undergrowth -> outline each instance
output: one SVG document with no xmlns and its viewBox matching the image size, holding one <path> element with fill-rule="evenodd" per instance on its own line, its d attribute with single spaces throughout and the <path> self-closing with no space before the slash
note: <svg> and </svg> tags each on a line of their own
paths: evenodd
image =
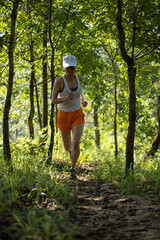
<svg viewBox="0 0 160 240">
<path fill-rule="evenodd" d="M 71 224 L 69 220 L 69 212 L 76 203 L 76 188 L 73 189 L 68 182 L 68 173 L 70 166 L 70 161 L 69 154 L 65 152 L 60 139 L 56 136 L 56 143 L 54 147 L 53 158 L 51 164 L 47 165 L 45 161 L 47 157 L 47 148 L 43 141 L 38 139 L 33 141 L 26 139 L 21 139 L 12 145 L 12 160 L 13 170 L 11 173 L 6 166 L 2 154 L 0 158 L 0 220 L 1 224 L 0 229 L 1 235 L 1 239 L 61 239 L 70 240 L 74 239 L 74 234 L 78 229 L 78 223 Z M 142 154 L 137 154 L 135 159 L 134 174 L 125 177 L 125 158 L 123 143 L 121 145 L 118 157 L 114 157 L 114 145 L 105 143 L 99 148 L 95 147 L 92 138 L 90 141 L 88 131 L 87 138 L 85 134 L 81 142 L 81 153 L 77 167 L 80 168 L 87 165 L 92 165 L 94 170 L 90 173 L 90 178 L 99 181 L 105 181 L 114 183 L 119 187 L 124 194 L 156 194 L 160 195 L 160 163 L 159 154 L 153 159 L 144 159 Z"/>
<path fill-rule="evenodd" d="M 118 186 L 124 194 L 151 194 L 155 195 L 155 194 L 160 196 L 160 156 L 159 152 L 154 158 L 145 158 L 141 156 L 135 159 L 134 172 L 131 171 L 127 177 L 125 171 L 125 155 L 119 154 L 116 158 L 113 153 L 106 152 L 101 150 L 97 150 L 94 154 L 92 151 L 93 157 L 91 163 L 95 166 L 95 171 L 91 177 L 99 181 L 105 181 L 112 182 Z"/>
<path fill-rule="evenodd" d="M 49 165 L 45 165 L 45 147 L 40 145 L 36 141 L 30 142 L 27 139 L 12 145 L 12 159 L 13 171 L 9 171 L 5 164 L 2 155 L 0 158 L 0 205 L 0 239 L 58 239 L 56 240 L 74 239 L 74 232 L 77 231 L 77 224 L 70 224 L 68 220 L 69 218 L 68 212 L 70 208 L 76 200 L 74 191 L 68 182 L 68 173 L 69 165 L 67 165 L 68 156 L 66 155 L 63 163 L 58 158 Z M 67 207 L 68 211 L 65 210 Z"/>
</svg>

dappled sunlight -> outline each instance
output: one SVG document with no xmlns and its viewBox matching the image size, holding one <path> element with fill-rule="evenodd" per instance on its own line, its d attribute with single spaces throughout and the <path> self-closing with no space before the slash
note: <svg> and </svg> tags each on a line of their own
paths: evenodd
<svg viewBox="0 0 160 240">
<path fill-rule="evenodd" d="M 160 128 L 159 39 L 159 5 L 158 0 L 125 1 L 121 0 L 112 1 L 100 0 L 95 1 L 51 0 L 43 1 L 31 0 L 0 0 L 0 156 L 0 240 L 109 240 L 160 240 L 160 148 Z M 58 130 L 59 122 L 64 124 L 63 131 Z M 68 54 L 75 54 L 67 57 L 67 63 L 63 58 Z M 63 115 L 73 116 L 69 121 Z M 80 116 L 81 106 L 84 113 Z M 79 119 L 85 115 L 85 121 Z M 64 110 L 61 115 L 59 110 Z M 73 65 L 72 59 L 76 60 Z"/>
<path fill-rule="evenodd" d="M 156 198 L 152 196 L 151 197 L 134 195 L 128 196 L 121 193 L 120 189 L 113 184 L 104 182 L 106 181 L 97 182 L 90 179 L 86 181 L 81 181 L 77 183 L 78 186 L 75 195 L 78 199 L 78 202 L 70 212 L 70 218 L 69 218 L 71 222 L 77 221 L 80 223 L 78 224 L 79 230 L 75 235 L 75 239 L 83 238 L 85 236 L 86 239 L 98 239 L 100 235 L 103 240 L 106 236 L 110 239 L 119 239 L 123 238 L 132 239 L 149 239 L 153 237 L 158 240 L 159 233 L 159 229 L 158 224 L 152 225 L 152 220 L 153 218 L 158 220 L 160 217 L 160 209 L 158 197 Z"/>
</svg>

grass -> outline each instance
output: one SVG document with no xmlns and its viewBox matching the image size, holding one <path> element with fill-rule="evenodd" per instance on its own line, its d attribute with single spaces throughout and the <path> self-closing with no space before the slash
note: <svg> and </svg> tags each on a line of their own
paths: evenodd
<svg viewBox="0 0 160 240">
<path fill-rule="evenodd" d="M 76 191 L 68 182 L 68 171 L 70 167 L 70 161 L 69 157 L 64 150 L 61 141 L 57 140 L 57 144 L 54 148 L 54 157 L 50 166 L 46 165 L 44 160 L 48 151 L 42 143 L 37 140 L 31 142 L 29 139 L 21 139 L 12 145 L 12 150 L 13 172 L 9 172 L 5 164 L 2 156 L 0 156 L 0 224 L 1 239 L 45 239 L 70 240 L 74 239 L 74 234 L 78 229 L 78 223 L 71 224 L 69 220 L 69 211 L 76 203 Z M 94 179 L 97 181 L 106 181 L 111 182 L 119 186 L 124 194 L 156 194 L 160 195 L 160 163 L 159 154 L 153 159 L 143 159 L 142 154 L 136 154 L 134 174 L 127 177 L 124 176 L 125 168 L 125 158 L 124 151 L 121 150 L 119 156 L 115 158 L 114 153 L 114 149 L 111 144 L 103 144 L 100 149 L 95 147 L 92 139 L 87 142 L 85 133 L 81 143 L 82 153 L 78 165 L 80 167 L 90 163 L 94 168 L 94 172 L 90 174 L 90 179 Z M 120 148 L 123 149 L 123 143 Z M 107 138 L 104 142 L 108 142 Z"/>
<path fill-rule="evenodd" d="M 160 196 L 160 155 L 158 152 L 156 156 L 157 157 L 145 159 L 140 155 L 135 160 L 134 173 L 131 172 L 128 177 L 125 174 L 125 161 L 124 154 L 120 154 L 116 159 L 113 153 L 109 153 L 101 150 L 98 150 L 93 156 L 92 161 L 95 166 L 95 170 L 92 177 L 93 178 L 99 181 L 105 181 L 112 182 L 118 186 L 124 194 L 151 194 L 155 195 L 155 194 Z"/>
<path fill-rule="evenodd" d="M 24 140 L 22 145 L 18 141 L 16 146 L 12 146 L 12 150 L 13 172 L 9 172 L 4 163 L 2 156 L 0 158 L 0 164 L 1 168 L 0 175 L 1 176 L 0 183 L 0 219 L 1 225 L 0 227 L 1 239 L 57 239 L 73 239 L 74 232 L 77 230 L 77 224 L 69 224 L 69 218 L 68 211 L 63 210 L 67 208 L 69 209 L 76 200 L 74 191 L 68 183 L 68 174 L 67 172 L 68 168 L 66 163 L 61 164 L 61 159 L 57 161 L 49 166 L 46 165 L 43 160 L 43 155 L 40 148 L 35 150 L 35 145 L 31 146 L 26 144 L 23 148 Z"/>
</svg>

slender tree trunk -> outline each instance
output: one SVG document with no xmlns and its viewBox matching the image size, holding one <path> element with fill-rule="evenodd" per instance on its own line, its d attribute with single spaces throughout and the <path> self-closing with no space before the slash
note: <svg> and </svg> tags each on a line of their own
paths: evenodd
<svg viewBox="0 0 160 240">
<path fill-rule="evenodd" d="M 52 95 L 53 88 L 54 82 L 54 56 L 55 48 L 52 41 L 51 32 L 51 28 L 52 12 L 52 0 L 50 0 L 50 5 L 49 22 L 49 39 L 52 53 L 51 56 L 51 97 Z M 51 102 L 51 107 L 50 120 L 51 134 L 50 138 L 50 142 L 48 152 L 48 157 L 46 163 L 49 164 L 51 162 L 52 158 L 53 151 L 54 139 L 54 118 L 53 120 L 54 114 L 54 104 L 53 106 Z"/>
<path fill-rule="evenodd" d="M 56 112 L 55 110 L 56 114 L 56 117 L 55 115 L 56 121 L 56 134 L 58 132 L 57 121 L 58 112 L 58 108 L 56 104 Z"/>
<path fill-rule="evenodd" d="M 114 95 L 115 105 L 114 120 L 114 134 L 115 148 L 115 156 L 119 155 L 118 154 L 118 148 L 117 133 L 117 112 L 118 108 L 117 93 L 117 80 L 115 77 L 115 84 Z"/>
<path fill-rule="evenodd" d="M 132 50 L 132 57 L 130 57 L 127 53 L 125 46 L 125 33 L 122 24 L 122 8 L 123 0 L 117 0 L 117 26 L 119 41 L 119 45 L 122 57 L 127 64 L 128 66 L 128 76 L 129 96 L 129 119 L 128 130 L 126 146 L 126 174 L 128 174 L 131 167 L 133 172 L 134 164 L 134 143 L 135 131 L 136 111 L 136 101 L 135 86 L 135 82 L 136 70 L 133 55 L 134 55 Z M 135 35 L 133 38 L 132 44 L 134 44 L 135 39 Z M 134 46 L 132 46 L 132 49 L 134 49 Z M 135 21 L 134 23 L 134 28 L 135 26 Z M 135 34 L 135 31 L 132 33 Z"/>
<path fill-rule="evenodd" d="M 43 59 L 43 128 L 49 127 L 48 126 L 48 91 L 47 74 L 47 26 L 45 30 L 44 29 L 43 40 L 43 54 L 44 52 Z"/>
<path fill-rule="evenodd" d="M 50 120 L 51 134 L 50 139 L 50 143 L 48 152 L 48 156 L 47 163 L 50 163 L 52 158 L 53 151 L 54 139 L 54 105 L 51 104 L 51 109 Z M 52 94 L 54 82 L 54 78 L 55 80 L 54 75 L 54 50 L 52 50 L 51 66 L 51 96 Z"/>
<path fill-rule="evenodd" d="M 118 154 L 118 148 L 117 133 L 117 114 L 118 108 L 117 93 L 117 83 L 118 79 L 116 71 L 116 67 L 114 61 L 114 59 L 110 57 L 111 59 L 113 70 L 115 78 L 114 89 L 114 97 L 115 105 L 114 120 L 114 133 L 115 149 L 115 156 L 119 155 Z"/>
<path fill-rule="evenodd" d="M 135 10 L 135 6 L 133 9 L 133 25 L 132 44 L 132 55 L 130 59 L 131 60 L 126 61 L 126 62 L 128 66 L 128 77 L 129 95 L 129 120 L 128 131 L 126 149 L 126 174 L 128 174 L 130 169 L 131 167 L 132 169 L 132 173 L 134 170 L 134 147 L 135 131 L 136 113 L 136 100 L 135 85 L 136 69 L 135 64 L 133 59 L 134 59 L 135 40 L 136 36 L 136 23 Z"/>
<path fill-rule="evenodd" d="M 157 96 L 157 100 L 158 106 L 157 113 L 158 127 L 158 131 L 154 140 L 152 144 L 152 146 L 150 150 L 147 155 L 150 156 L 152 156 L 153 157 L 157 151 L 160 144 L 160 96 Z"/>
<path fill-rule="evenodd" d="M 31 139 L 34 139 L 34 127 L 33 123 L 34 111 L 34 87 L 35 79 L 34 64 L 33 46 L 33 41 L 31 41 L 30 48 L 30 58 L 32 66 L 31 67 L 31 71 L 30 86 L 30 113 L 28 118 L 29 130 L 29 134 Z"/>
<path fill-rule="evenodd" d="M 129 171 L 131 167 L 133 172 L 134 168 L 134 146 L 135 130 L 136 112 L 136 103 L 135 84 L 135 80 L 136 70 L 134 66 L 134 62 L 133 61 L 133 65 L 128 65 L 128 75 L 129 93 L 129 121 L 127 138 L 126 149 L 126 173 L 127 175 Z"/>
<path fill-rule="evenodd" d="M 95 134 L 95 142 L 97 147 L 100 147 L 100 134 L 98 120 L 98 111 L 97 107 L 94 106 L 94 120 Z"/>
<path fill-rule="evenodd" d="M 12 91 L 13 87 L 14 69 L 14 55 L 13 57 L 14 49 L 15 34 L 15 30 L 17 15 L 17 11 L 20 0 L 17 0 L 13 1 L 13 9 L 11 15 L 11 31 L 9 49 L 9 74 L 7 90 L 7 94 L 6 98 L 5 103 L 3 114 L 3 144 L 4 158 L 7 164 L 9 165 L 11 162 L 10 141 L 9 143 L 9 115 L 11 104 Z"/>
<path fill-rule="evenodd" d="M 39 97 L 38 90 L 36 82 L 36 77 L 35 79 L 34 77 L 35 81 L 34 84 L 35 82 L 35 87 L 36 99 L 37 105 L 38 117 L 40 129 L 42 129 L 42 125 L 41 114 L 39 101 Z"/>
<path fill-rule="evenodd" d="M 160 129 L 157 133 L 155 138 L 152 144 L 152 146 L 150 150 L 147 155 L 147 156 L 151 156 L 154 157 L 154 156 L 157 151 L 160 144 Z"/>
</svg>

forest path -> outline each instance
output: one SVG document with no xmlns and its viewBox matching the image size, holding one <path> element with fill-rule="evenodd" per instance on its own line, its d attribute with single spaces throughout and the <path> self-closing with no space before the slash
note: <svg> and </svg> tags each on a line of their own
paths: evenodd
<svg viewBox="0 0 160 240">
<path fill-rule="evenodd" d="M 71 183 L 71 185 L 76 191 L 75 195 L 78 200 L 74 205 L 72 209 L 69 213 L 70 219 L 70 223 L 78 222 L 79 231 L 75 235 L 76 240 L 82 239 L 89 240 L 99 239 L 104 240 L 118 240 L 122 239 L 137 240 L 160 240 L 160 202 L 158 198 L 151 196 L 146 196 L 132 195 L 128 196 L 122 194 L 120 190 L 113 184 L 105 182 L 98 182 L 94 180 L 90 180 L 89 177 L 88 172 L 93 170 L 91 167 L 86 169 L 78 169 L 78 179 L 77 183 Z"/>
</svg>

